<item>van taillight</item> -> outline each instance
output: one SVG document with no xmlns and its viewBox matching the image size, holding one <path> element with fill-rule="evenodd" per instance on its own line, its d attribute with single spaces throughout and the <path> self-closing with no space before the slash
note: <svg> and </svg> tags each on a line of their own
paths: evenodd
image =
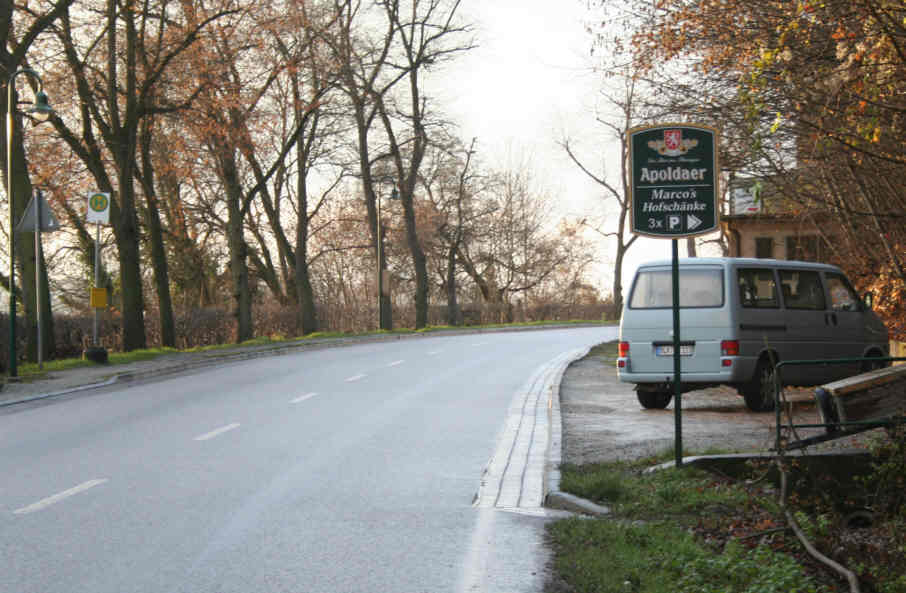
<svg viewBox="0 0 906 593">
<path fill-rule="evenodd" d="M 628 357 L 630 349 L 629 342 L 620 341 L 618 349 L 619 357 L 623 358 Z"/>
<path fill-rule="evenodd" d="M 739 356 L 739 342 L 736 340 L 725 340 L 721 342 L 721 356 Z"/>
</svg>

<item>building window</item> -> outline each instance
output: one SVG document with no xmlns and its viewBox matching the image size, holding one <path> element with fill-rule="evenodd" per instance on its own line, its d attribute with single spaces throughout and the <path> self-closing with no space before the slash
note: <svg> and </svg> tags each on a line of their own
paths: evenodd
<svg viewBox="0 0 906 593">
<path fill-rule="evenodd" d="M 787 236 L 786 241 L 787 259 L 793 260 L 810 261 L 820 261 L 819 245 L 818 236 L 814 235 L 805 235 L 801 236 Z"/>
<path fill-rule="evenodd" d="M 769 259 L 774 257 L 774 249 L 773 238 L 769 237 L 755 237 L 755 258 Z"/>
</svg>

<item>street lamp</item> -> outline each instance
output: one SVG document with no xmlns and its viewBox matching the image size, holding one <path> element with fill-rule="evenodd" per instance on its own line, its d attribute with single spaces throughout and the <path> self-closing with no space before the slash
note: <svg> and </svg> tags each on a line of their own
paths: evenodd
<svg viewBox="0 0 906 593">
<path fill-rule="evenodd" d="M 383 270 L 384 272 L 383 257 L 383 234 L 381 216 L 381 209 L 382 195 L 380 192 L 377 197 L 377 274 L 378 303 L 379 319 L 379 329 L 385 329 L 384 319 Z M 394 186 L 391 192 L 390 199 L 393 200 L 398 199 L 399 195 L 397 188 Z M 386 329 L 392 329 L 391 327 L 387 327 Z"/>
<path fill-rule="evenodd" d="M 54 112 L 48 103 L 47 96 L 43 91 L 43 83 L 39 75 L 31 69 L 25 68 L 18 70 L 11 75 L 8 81 L 7 92 L 7 103 L 8 107 L 7 120 L 7 196 L 9 203 L 9 360 L 8 375 L 9 379 L 17 378 L 16 335 L 15 270 L 14 246 L 15 242 L 15 223 L 13 193 L 13 157 L 12 146 L 13 142 L 15 105 L 14 100 L 15 78 L 21 74 L 25 74 L 33 78 L 38 83 L 38 90 L 35 94 L 35 102 L 25 111 L 40 121 L 45 121 L 51 117 Z"/>
</svg>

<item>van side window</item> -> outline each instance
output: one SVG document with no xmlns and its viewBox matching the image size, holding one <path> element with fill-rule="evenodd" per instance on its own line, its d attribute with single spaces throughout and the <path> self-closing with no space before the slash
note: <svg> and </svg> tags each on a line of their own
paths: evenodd
<svg viewBox="0 0 906 593">
<path fill-rule="evenodd" d="M 846 277 L 835 273 L 826 273 L 825 277 L 827 281 L 831 304 L 831 308 L 835 311 L 858 311 L 860 308 L 859 303 L 859 299 Z"/>
<path fill-rule="evenodd" d="M 826 301 L 819 273 L 814 271 L 792 270 L 782 270 L 779 272 L 782 291 L 784 296 L 784 305 L 789 309 L 814 310 L 826 310 Z"/>
<path fill-rule="evenodd" d="M 741 306 L 745 308 L 779 308 L 779 297 L 773 271 L 769 269 L 756 269 L 738 269 L 738 275 L 739 297 Z"/>
</svg>

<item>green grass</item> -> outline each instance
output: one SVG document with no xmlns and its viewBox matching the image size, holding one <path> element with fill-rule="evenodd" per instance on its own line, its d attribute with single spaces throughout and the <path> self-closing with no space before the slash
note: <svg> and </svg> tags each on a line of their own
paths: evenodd
<svg viewBox="0 0 906 593">
<path fill-rule="evenodd" d="M 642 469 L 662 460 L 661 456 L 642 462 L 619 462 L 581 466 L 567 464 L 561 467 L 561 490 L 607 505 L 621 517 L 648 520 L 669 516 L 677 520 L 684 518 L 694 519 L 703 511 L 741 505 L 746 502 L 746 494 L 715 479 L 711 474 L 693 467 L 672 468 L 643 474 Z"/>
<path fill-rule="evenodd" d="M 39 369 L 37 363 L 21 363 L 18 367 L 19 376 L 26 381 L 40 377 L 49 372 L 70 370 L 75 368 L 95 366 L 94 362 L 80 358 L 52 360 L 43 362 L 43 369 Z M 108 353 L 109 364 L 116 365 L 153 359 L 165 354 L 179 353 L 175 348 L 153 348 L 132 351 L 125 353 Z"/>
<path fill-rule="evenodd" d="M 562 467 L 561 489 L 589 499 L 608 504 L 614 511 L 614 517 L 599 519 L 569 519 L 553 523 L 548 530 L 555 553 L 555 569 L 559 579 L 566 582 L 570 591 L 580 592 L 703 593 L 806 593 L 818 590 L 793 559 L 763 547 L 748 548 L 732 540 L 720 551 L 696 541 L 689 528 L 708 513 L 731 513 L 747 503 L 747 492 L 702 471 L 688 467 L 667 469 L 643 474 L 643 468 L 673 455 L 669 453 L 641 462 L 628 462 Z"/>
<path fill-rule="evenodd" d="M 554 565 L 558 574 L 576 593 L 595 592 L 685 593 L 806 593 L 816 591 L 817 587 L 793 560 L 764 547 L 749 549 L 736 542 L 730 542 L 720 554 L 699 543 L 684 529 L 665 521 L 629 524 L 606 520 L 590 520 L 574 518 L 557 522 L 550 527 L 549 534 L 556 551 Z"/>
<path fill-rule="evenodd" d="M 588 356 L 596 358 L 606 363 L 614 363 L 618 357 L 618 341 L 612 341 L 599 344 L 590 350 Z"/>
</svg>

